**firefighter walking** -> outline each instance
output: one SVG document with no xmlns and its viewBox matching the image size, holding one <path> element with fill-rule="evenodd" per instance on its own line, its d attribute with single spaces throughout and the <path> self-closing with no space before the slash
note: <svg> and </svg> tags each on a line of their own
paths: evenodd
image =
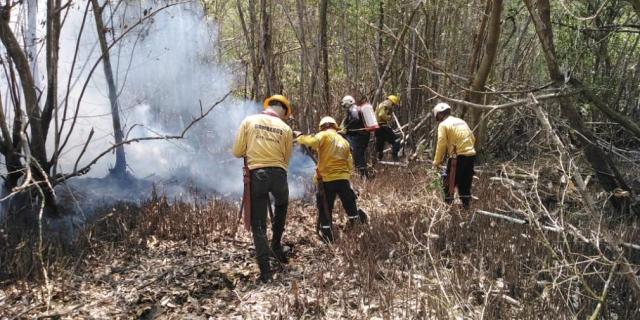
<svg viewBox="0 0 640 320">
<path fill-rule="evenodd" d="M 327 242 L 333 242 L 332 221 L 332 212 L 336 196 L 340 199 L 347 215 L 349 225 L 366 222 L 366 214 L 357 208 L 356 195 L 350 184 L 350 180 L 352 169 L 352 157 L 348 141 L 337 133 L 338 125 L 332 117 L 323 117 L 319 124 L 320 132 L 314 135 L 304 135 L 297 138 L 295 141 L 314 150 L 318 153 L 317 167 L 315 179 L 318 184 L 318 191 L 316 197 L 316 202 L 318 211 L 317 228 L 322 239 Z"/>
<path fill-rule="evenodd" d="M 446 170 L 446 177 L 443 184 L 446 202 L 450 204 L 453 200 L 455 188 L 457 185 L 459 196 L 465 209 L 469 209 L 471 198 L 471 193 L 474 170 L 474 164 L 476 152 L 474 148 L 475 138 L 471 129 L 465 121 L 457 117 L 451 116 L 451 107 L 445 103 L 438 103 L 433 110 L 433 115 L 439 123 L 437 137 L 437 143 L 435 155 L 433 162 L 434 167 L 438 169 L 442 162 L 446 151 L 448 159 Z"/>
<path fill-rule="evenodd" d="M 248 205 L 250 210 L 245 210 L 245 214 L 250 214 L 250 219 L 244 219 L 251 224 L 244 226 L 251 229 L 256 252 L 257 261 L 260 271 L 260 281 L 267 282 L 272 278 L 269 257 L 273 256 L 281 262 L 287 262 L 281 243 L 285 225 L 289 196 L 287 180 L 287 170 L 290 156 L 292 151 L 293 135 L 291 128 L 284 121 L 292 114 L 292 109 L 287 98 L 281 95 L 275 95 L 263 100 L 264 111 L 259 114 L 249 116 L 243 120 L 238 130 L 232 152 L 235 157 L 244 157 L 247 168 L 250 188 Z M 272 240 L 269 248 L 266 232 L 268 206 L 270 206 L 270 194 L 275 198 L 275 208 L 272 219 Z"/>
<path fill-rule="evenodd" d="M 367 166 L 366 151 L 370 138 L 370 132 L 366 130 L 363 117 L 358 107 L 355 103 L 355 99 L 351 96 L 348 95 L 342 98 L 341 104 L 346 114 L 341 124 L 342 131 L 349 143 L 351 151 L 353 157 L 353 161 L 359 175 L 363 177 L 367 177 Z"/>
<path fill-rule="evenodd" d="M 394 95 L 390 95 L 386 100 L 379 104 L 376 110 L 376 117 L 380 128 L 375 132 L 376 142 L 376 151 L 378 160 L 382 160 L 385 143 L 390 143 L 392 146 L 392 159 L 397 162 L 399 160 L 398 155 L 400 148 L 400 144 L 396 135 L 390 125 L 393 116 L 393 112 L 399 105 L 399 98 Z"/>
</svg>

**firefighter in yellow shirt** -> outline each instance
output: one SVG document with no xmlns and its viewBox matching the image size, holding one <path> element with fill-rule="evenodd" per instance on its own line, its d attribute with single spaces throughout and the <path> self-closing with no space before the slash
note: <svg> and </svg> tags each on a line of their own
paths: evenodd
<svg viewBox="0 0 640 320">
<path fill-rule="evenodd" d="M 366 214 L 357 208 L 356 195 L 350 184 L 350 180 L 353 167 L 349 142 L 337 132 L 338 126 L 336 121 L 331 117 L 323 117 L 319 124 L 320 132 L 314 135 L 304 135 L 297 138 L 296 142 L 309 147 L 318 153 L 317 169 L 315 178 L 318 184 L 318 192 L 316 196 L 316 200 L 318 211 L 318 231 L 323 240 L 329 242 L 333 242 L 332 223 L 331 215 L 336 196 L 339 197 L 346 212 L 349 224 L 366 222 Z"/>
<path fill-rule="evenodd" d="M 445 199 L 447 203 L 452 203 L 454 194 L 452 192 L 457 185 L 459 196 L 465 209 L 469 209 L 471 198 L 471 192 L 474 170 L 474 164 L 476 152 L 474 148 L 475 138 L 472 131 L 464 120 L 450 115 L 451 113 L 451 107 L 445 103 L 438 103 L 433 110 L 434 116 L 439 123 L 437 137 L 437 143 L 435 155 L 433 162 L 434 167 L 438 168 L 443 163 L 443 158 L 446 152 L 448 156 L 446 175 L 448 179 L 444 178 L 444 185 Z M 451 169 L 455 166 L 455 170 Z"/>
<path fill-rule="evenodd" d="M 384 147 L 387 142 L 392 145 L 392 160 L 398 162 L 398 155 L 400 148 L 400 144 L 396 135 L 390 125 L 393 111 L 399 104 L 399 97 L 390 94 L 386 100 L 379 104 L 376 110 L 376 115 L 377 121 L 380 127 L 379 129 L 375 131 L 376 143 L 376 149 L 378 160 L 382 160 Z"/>
<path fill-rule="evenodd" d="M 251 226 L 258 264 L 261 273 L 260 280 L 267 283 L 271 278 L 271 272 L 269 258 L 270 254 L 282 262 L 287 262 L 281 243 L 285 225 L 288 203 L 288 195 L 287 170 L 293 142 L 293 133 L 290 127 L 284 122 L 292 113 L 292 109 L 287 98 L 281 95 L 275 95 L 265 99 L 263 104 L 265 109 L 262 113 L 245 117 L 238 130 L 232 152 L 235 157 L 245 157 L 250 175 L 250 204 Z M 271 248 L 269 248 L 266 232 L 267 208 L 270 202 L 269 194 L 273 195 L 275 202 L 275 209 L 272 219 L 272 233 Z"/>
</svg>

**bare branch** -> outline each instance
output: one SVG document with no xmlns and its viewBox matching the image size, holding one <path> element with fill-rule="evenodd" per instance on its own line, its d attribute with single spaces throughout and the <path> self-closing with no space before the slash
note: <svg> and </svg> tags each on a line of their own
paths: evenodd
<svg viewBox="0 0 640 320">
<path fill-rule="evenodd" d="M 217 106 L 225 100 L 233 92 L 231 91 L 224 95 L 221 99 L 217 101 L 203 113 L 201 112 L 200 116 L 195 118 L 183 129 L 179 135 L 167 135 L 152 137 L 143 137 L 125 140 L 118 144 L 115 144 L 105 150 L 97 156 L 85 166 L 80 169 L 74 168 L 73 172 L 66 174 L 58 175 L 54 180 L 54 185 L 62 182 L 72 177 L 80 176 L 86 174 L 97 161 L 117 148 L 123 145 L 144 141 L 159 140 L 172 140 L 183 139 L 187 132 L 198 122 L 203 119 Z"/>
<path fill-rule="evenodd" d="M 502 109 L 518 107 L 526 105 L 529 101 L 526 99 L 520 100 L 503 104 L 492 104 L 486 105 L 473 103 L 466 101 L 452 98 L 442 95 L 426 85 L 422 85 L 421 87 L 425 88 L 433 94 L 442 99 L 446 101 L 460 105 L 478 109 L 490 111 L 498 109 Z M 547 100 L 574 95 L 578 92 L 574 91 L 564 91 L 550 94 L 535 96 L 535 99 L 539 101 L 542 100 Z"/>
</svg>

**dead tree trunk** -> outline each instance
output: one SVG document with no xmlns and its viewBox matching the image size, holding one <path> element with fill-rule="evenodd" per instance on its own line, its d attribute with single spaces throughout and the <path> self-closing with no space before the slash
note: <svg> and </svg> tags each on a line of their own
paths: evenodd
<svg viewBox="0 0 640 320">
<path fill-rule="evenodd" d="M 618 173 L 615 167 L 608 157 L 597 144 L 595 136 L 585 125 L 578 111 L 569 97 L 560 97 L 559 100 L 561 107 L 563 117 L 567 119 L 571 127 L 578 132 L 578 139 L 582 143 L 585 156 L 592 167 L 596 175 L 601 186 L 608 192 L 612 192 L 617 188 L 629 190 L 628 186 Z M 553 34 L 550 15 L 550 5 L 548 0 L 538 0 L 535 8 L 532 0 L 525 0 L 525 3 L 534 23 L 535 29 L 542 46 L 550 78 L 554 82 L 556 87 L 562 87 L 564 83 L 564 77 L 560 70 L 559 65 L 557 61 L 553 39 Z M 628 206 L 625 200 L 611 197 L 611 201 L 615 208 L 621 210 L 626 211 Z"/>
<path fill-rule="evenodd" d="M 111 64 L 108 45 L 107 44 L 105 34 L 106 30 L 103 23 L 102 16 L 102 9 L 96 0 L 90 0 L 93 8 L 98 38 L 102 55 L 105 77 L 108 87 L 111 106 L 112 122 L 114 131 L 115 143 L 118 146 L 115 151 L 116 153 L 116 160 L 114 168 L 111 169 L 111 173 L 119 177 L 126 177 L 126 160 L 123 142 L 124 137 L 120 121 L 119 112 L 118 95 L 113 74 L 113 70 Z"/>
</svg>

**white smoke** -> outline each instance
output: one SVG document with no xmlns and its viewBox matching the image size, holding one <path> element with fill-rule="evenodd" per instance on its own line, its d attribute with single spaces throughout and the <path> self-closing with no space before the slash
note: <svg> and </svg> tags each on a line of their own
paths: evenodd
<svg viewBox="0 0 640 320">
<path fill-rule="evenodd" d="M 150 18 L 149 14 L 161 8 L 158 1 L 122 2 L 118 5 L 108 6 L 103 15 L 109 43 L 131 29 L 109 52 L 116 78 L 123 129 L 128 138 L 178 134 L 188 123 L 231 90 L 239 80 L 230 67 L 219 63 L 216 24 L 206 17 L 198 1 L 177 5 L 161 10 Z M 237 127 L 244 117 L 260 111 L 259 104 L 230 96 L 204 119 L 191 129 L 184 140 L 138 142 L 125 146 L 128 168 L 136 177 L 170 184 L 191 183 L 200 188 L 234 196 L 242 192 L 242 161 L 231 156 L 230 151 Z M 77 61 L 72 75 L 65 129 L 69 128 L 86 79 L 90 78 L 86 91 L 79 104 L 77 123 L 59 163 L 59 172 L 71 172 L 91 129 L 96 132 L 78 167 L 83 167 L 114 142 L 108 91 L 102 64 L 98 65 L 91 77 L 90 70 L 101 54 L 98 43 L 92 9 L 89 10 L 79 44 Z M 72 68 L 76 44 L 82 25 L 86 2 L 81 1 L 73 4 L 65 21 L 60 40 L 59 92 L 61 106 L 65 105 L 64 95 Z M 303 194 L 303 184 L 309 180 L 313 170 L 313 163 L 299 152 L 294 152 L 290 168 L 290 195 L 297 198 Z M 89 177 L 104 177 L 115 161 L 115 155 L 109 154 L 96 163 L 88 174 Z M 48 138 L 49 150 L 53 149 L 53 136 Z M 41 71 L 45 64 L 41 61 Z M 141 19 L 145 20 L 134 27 Z"/>
</svg>

